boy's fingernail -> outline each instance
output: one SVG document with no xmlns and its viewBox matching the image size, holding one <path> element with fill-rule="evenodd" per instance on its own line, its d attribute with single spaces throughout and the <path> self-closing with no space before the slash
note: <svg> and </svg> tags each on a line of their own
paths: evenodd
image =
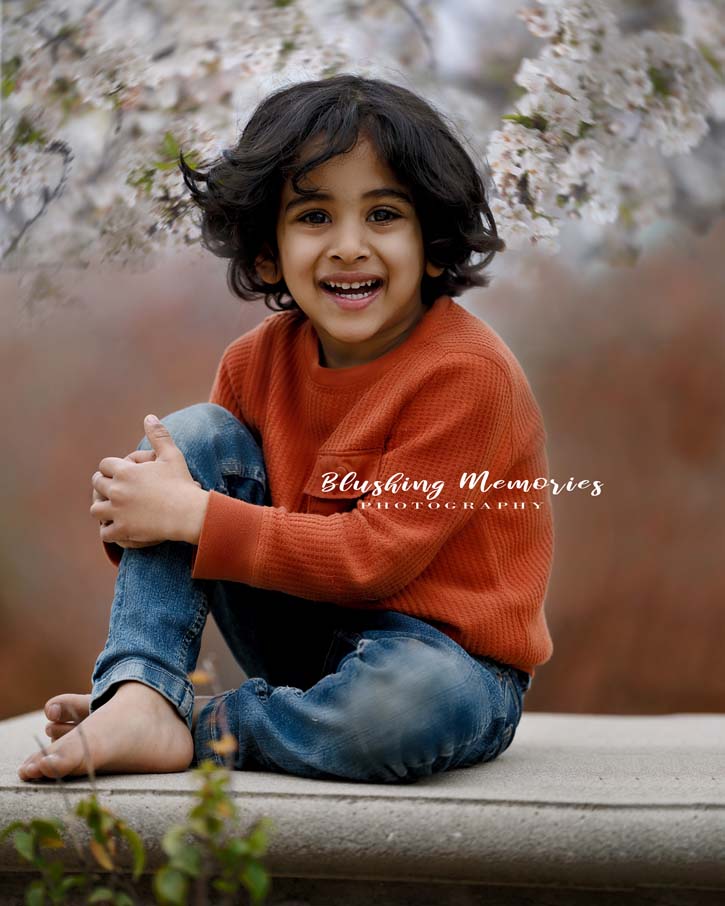
<svg viewBox="0 0 725 906">
<path fill-rule="evenodd" d="M 55 720 L 60 719 L 61 712 L 61 708 L 59 704 L 55 704 L 50 706 L 48 710 L 48 715 L 50 719 Z"/>
</svg>

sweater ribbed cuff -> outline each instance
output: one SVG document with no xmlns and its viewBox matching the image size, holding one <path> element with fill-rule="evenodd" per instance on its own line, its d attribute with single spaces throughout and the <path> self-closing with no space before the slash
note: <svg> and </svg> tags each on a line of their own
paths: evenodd
<svg viewBox="0 0 725 906">
<path fill-rule="evenodd" d="M 198 543 L 192 557 L 192 578 L 234 581 L 254 585 L 254 568 L 259 535 L 265 507 L 229 497 L 216 491 L 210 491 L 208 504 Z"/>
</svg>

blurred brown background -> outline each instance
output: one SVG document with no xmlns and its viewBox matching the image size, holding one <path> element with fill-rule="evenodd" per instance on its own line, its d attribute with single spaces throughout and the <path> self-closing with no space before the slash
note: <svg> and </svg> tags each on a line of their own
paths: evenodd
<svg viewBox="0 0 725 906">
<path fill-rule="evenodd" d="M 501 334 L 523 365 L 545 416 L 552 478 L 601 479 L 605 489 L 599 498 L 580 490 L 554 497 L 557 557 L 545 607 L 555 645 L 554 657 L 539 669 L 526 701 L 528 710 L 634 714 L 725 711 L 725 675 L 718 668 L 725 631 L 725 520 L 720 483 L 724 475 L 725 393 L 725 228 L 722 224 L 708 236 L 671 239 L 632 269 L 605 268 L 585 278 L 553 259 L 538 259 L 521 276 L 496 278 L 489 290 L 465 296 L 465 304 Z M 105 557 L 92 516 L 90 478 L 103 456 L 124 456 L 140 443 L 145 413 L 162 415 L 207 398 L 223 347 L 269 314 L 263 303 L 244 304 L 227 293 L 222 262 L 208 256 L 191 263 L 168 260 L 146 274 L 102 272 L 71 276 L 74 301 L 25 306 L 12 275 L 0 275 L 2 304 L 0 422 L 3 426 L 3 506 L 0 514 L 1 558 L 0 718 L 40 708 L 49 696 L 64 691 L 89 691 L 93 664 L 105 641 L 116 570 Z M 224 689 L 244 679 L 210 619 L 206 627 L 201 659 L 212 655 Z"/>
</svg>

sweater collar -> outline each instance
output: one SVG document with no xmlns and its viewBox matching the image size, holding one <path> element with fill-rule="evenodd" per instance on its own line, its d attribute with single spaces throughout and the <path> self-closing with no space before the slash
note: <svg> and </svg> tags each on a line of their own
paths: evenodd
<svg viewBox="0 0 725 906">
<path fill-rule="evenodd" d="M 308 374 L 311 380 L 320 385 L 339 387 L 368 382 L 378 377 L 401 359 L 408 355 L 437 333 L 439 323 L 453 303 L 450 296 L 439 296 L 418 322 L 405 341 L 374 360 L 363 364 L 346 368 L 332 368 L 320 366 L 319 359 L 318 334 L 307 317 L 302 328 L 304 357 Z"/>
</svg>

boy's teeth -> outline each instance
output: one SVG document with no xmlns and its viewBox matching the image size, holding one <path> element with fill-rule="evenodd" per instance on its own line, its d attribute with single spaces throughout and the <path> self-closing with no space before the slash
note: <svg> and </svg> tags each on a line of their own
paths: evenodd
<svg viewBox="0 0 725 906">
<path fill-rule="evenodd" d="M 369 280 L 369 281 L 346 283 L 341 283 L 326 281 L 326 285 L 330 286 L 334 288 L 339 288 L 347 290 L 352 289 L 357 289 L 363 287 L 371 287 L 377 282 L 374 280 Z"/>
</svg>

